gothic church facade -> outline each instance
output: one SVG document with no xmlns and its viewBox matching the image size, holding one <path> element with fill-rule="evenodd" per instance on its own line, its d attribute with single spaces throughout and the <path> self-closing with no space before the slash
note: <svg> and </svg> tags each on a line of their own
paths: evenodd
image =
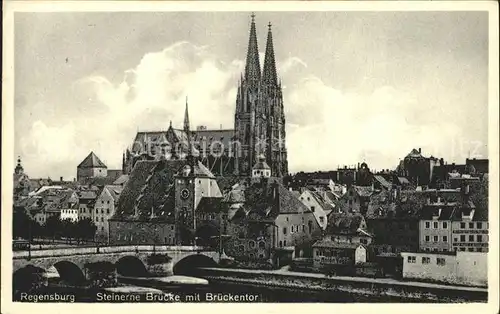
<svg viewBox="0 0 500 314">
<path fill-rule="evenodd" d="M 255 18 L 252 13 L 245 69 L 238 84 L 235 113 L 234 130 L 208 130 L 202 127 L 186 133 L 185 129 L 174 129 L 171 124 L 167 131 L 138 132 L 132 146 L 123 155 L 123 173 L 130 173 L 135 164 L 139 160 L 163 159 L 180 158 L 178 154 L 173 153 L 172 149 L 191 139 L 199 147 L 220 147 L 220 154 L 203 154 L 199 159 L 215 176 L 251 176 L 253 166 L 259 162 L 259 156 L 264 156 L 265 160 L 270 167 L 273 177 L 282 177 L 288 173 L 288 165 L 286 143 L 285 118 L 281 82 L 278 78 L 275 61 L 271 23 L 268 27 L 264 64 L 262 70 L 260 65 Z"/>
</svg>

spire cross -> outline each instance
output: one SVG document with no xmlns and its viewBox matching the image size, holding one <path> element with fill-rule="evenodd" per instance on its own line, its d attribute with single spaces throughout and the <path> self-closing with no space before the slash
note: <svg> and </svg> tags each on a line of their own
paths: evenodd
<svg viewBox="0 0 500 314">
<path fill-rule="evenodd" d="M 269 31 L 270 31 L 272 26 L 271 22 L 269 22 L 268 25 Z"/>
<path fill-rule="evenodd" d="M 253 11 L 251 15 L 252 22 L 253 22 L 255 18 L 255 14 Z"/>
</svg>

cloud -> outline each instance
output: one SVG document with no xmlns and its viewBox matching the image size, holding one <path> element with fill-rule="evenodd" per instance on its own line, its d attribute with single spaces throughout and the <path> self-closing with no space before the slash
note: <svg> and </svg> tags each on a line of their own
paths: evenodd
<svg viewBox="0 0 500 314">
<path fill-rule="evenodd" d="M 122 80 L 117 82 L 102 75 L 94 75 L 82 78 L 73 85 L 74 101 L 79 113 L 51 123 L 43 120 L 34 123 L 23 138 L 21 148 L 25 160 L 30 164 L 42 163 L 46 165 L 44 172 L 49 171 L 55 175 L 73 176 L 77 165 L 90 151 L 94 151 L 111 168 L 121 168 L 121 155 L 126 146 L 131 145 L 137 130 L 167 130 L 170 119 L 174 125 L 180 127 L 183 119 L 185 99 L 188 95 L 191 126 L 204 125 L 210 128 L 233 128 L 237 83 L 244 68 L 244 60 L 234 60 L 223 62 L 210 52 L 210 47 L 194 45 L 188 42 L 178 42 L 160 51 L 145 54 L 135 67 L 124 71 Z M 420 106 L 411 91 L 399 89 L 393 86 L 379 86 L 368 92 L 364 89 L 339 90 L 308 72 L 307 64 L 296 56 L 277 61 L 284 86 L 284 99 L 287 123 L 287 142 L 289 161 L 289 169 L 293 172 L 304 170 L 334 169 L 339 165 L 356 163 L 364 160 L 373 168 L 394 168 L 400 159 L 415 146 L 423 147 L 425 153 L 439 155 L 455 149 L 455 153 L 449 154 L 444 157 L 463 156 L 458 143 L 461 137 L 460 128 L 451 120 L 441 121 L 433 115 L 428 106 Z M 415 117 L 427 117 L 416 120 Z"/>
</svg>

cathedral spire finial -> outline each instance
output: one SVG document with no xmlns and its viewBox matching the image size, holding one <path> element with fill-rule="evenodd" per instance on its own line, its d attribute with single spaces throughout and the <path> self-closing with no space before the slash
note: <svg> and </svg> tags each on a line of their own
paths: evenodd
<svg viewBox="0 0 500 314">
<path fill-rule="evenodd" d="M 265 55 L 263 73 L 263 80 L 265 84 L 270 85 L 277 86 L 277 77 L 274 51 L 272 33 L 271 26 L 273 25 L 269 21 L 268 28 L 268 32 Z"/>
<path fill-rule="evenodd" d="M 184 131 L 189 132 L 189 120 L 188 103 L 188 97 L 186 96 L 185 112 L 184 121 Z"/>
<path fill-rule="evenodd" d="M 256 14 L 252 13 L 251 18 L 251 22 L 249 42 L 248 46 L 246 63 L 245 70 L 245 80 L 251 83 L 256 86 L 259 80 L 260 82 L 261 72 L 258 48 L 256 31 L 255 22 L 255 15 Z"/>
</svg>

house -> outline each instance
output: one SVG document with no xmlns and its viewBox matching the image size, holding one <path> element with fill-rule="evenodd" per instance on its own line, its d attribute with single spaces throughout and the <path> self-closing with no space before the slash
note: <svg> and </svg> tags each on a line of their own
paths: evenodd
<svg viewBox="0 0 500 314">
<path fill-rule="evenodd" d="M 92 219 L 93 217 L 93 211 L 98 194 L 96 191 L 92 190 L 84 190 L 82 191 L 77 191 L 78 201 L 78 220 L 87 219 Z"/>
<path fill-rule="evenodd" d="M 101 192 L 97 198 L 95 202 L 94 208 L 92 211 L 92 219 L 97 228 L 96 231 L 96 238 L 104 241 L 108 243 L 109 237 L 109 230 L 108 219 L 112 217 L 115 211 L 116 206 L 120 195 L 122 191 L 123 187 L 119 185 L 106 185 Z"/>
<path fill-rule="evenodd" d="M 489 232 L 488 214 L 487 209 L 477 208 L 471 203 L 458 207 L 453 214 L 451 226 L 451 244 L 452 250 L 461 252 L 465 251 L 470 252 L 488 252 Z"/>
<path fill-rule="evenodd" d="M 64 220 L 68 219 L 74 222 L 78 220 L 79 209 L 78 204 L 78 195 L 75 191 L 71 190 L 65 192 L 62 200 L 60 204 L 60 220 Z"/>
<path fill-rule="evenodd" d="M 466 164 L 469 168 L 469 174 L 476 175 L 488 174 L 489 172 L 489 160 L 487 159 L 477 159 L 475 158 L 471 159 L 467 158 L 466 160 Z"/>
<path fill-rule="evenodd" d="M 284 187 L 280 180 L 272 178 L 242 178 L 239 183 L 234 185 L 225 198 L 225 202 L 228 209 L 228 220 L 227 233 L 231 236 L 225 244 L 225 251 L 227 255 L 244 262 L 256 262 L 267 263 L 277 266 L 286 264 L 293 257 L 312 256 L 311 246 L 320 236 L 322 230 L 312 212 L 289 190 Z"/>
<path fill-rule="evenodd" d="M 487 286 L 488 278 L 487 254 L 476 252 L 459 252 L 438 253 L 426 252 L 402 252 L 403 262 L 403 278 L 411 279 L 437 281 L 452 284 L 475 286 Z"/>
<path fill-rule="evenodd" d="M 423 205 L 428 202 L 428 196 L 421 192 L 411 191 L 401 191 L 396 189 L 389 192 L 383 191 L 373 196 L 370 201 L 366 215 L 366 219 L 368 230 L 374 237 L 372 246 L 375 254 L 396 253 L 403 251 L 417 251 L 419 246 L 419 233 L 420 211 Z"/>
<path fill-rule="evenodd" d="M 452 220 L 455 210 L 457 207 L 457 203 L 453 202 L 454 203 L 435 202 L 435 203 L 424 205 L 421 211 L 420 216 L 419 228 L 420 232 L 419 249 L 421 251 L 445 252 L 452 251 Z"/>
<path fill-rule="evenodd" d="M 364 215 L 367 211 L 371 196 L 374 194 L 374 190 L 372 186 L 360 186 L 352 185 L 348 187 L 346 194 L 345 192 L 340 201 L 344 204 L 344 208 L 345 208 L 351 213 L 360 213 Z"/>
<path fill-rule="evenodd" d="M 367 251 L 364 245 L 357 243 L 346 243 L 333 241 L 327 237 L 313 244 L 313 268 L 317 271 L 321 271 L 328 267 L 333 267 L 341 265 L 344 266 L 353 267 L 357 264 L 364 263 L 367 261 Z"/>
<path fill-rule="evenodd" d="M 340 265 L 348 265 L 353 266 L 356 264 L 366 262 L 368 254 L 367 250 L 367 246 L 371 244 L 373 236 L 366 231 L 367 227 L 364 217 L 359 214 L 332 213 L 328 217 L 328 225 L 321 240 L 317 241 L 313 246 L 313 266 L 316 270 L 320 270 L 327 266 Z"/>
<path fill-rule="evenodd" d="M 327 218 L 328 214 L 334 210 L 334 206 L 324 199 L 321 195 L 322 193 L 316 191 L 312 191 L 308 189 L 304 189 L 302 193 L 299 197 L 300 201 L 313 213 L 316 220 L 322 230 L 325 230 L 327 226 Z"/>
<path fill-rule="evenodd" d="M 178 245 L 192 245 L 196 243 L 196 239 L 204 243 L 209 243 L 215 234 L 219 235 L 218 218 L 214 213 L 221 211 L 218 202 L 213 198 L 223 198 L 214 175 L 199 161 L 192 157 L 187 159 L 153 160 L 141 160 L 136 163 L 121 193 L 114 213 L 109 220 L 109 242 L 113 244 L 140 243 Z"/>
<path fill-rule="evenodd" d="M 106 165 L 92 152 L 77 166 L 77 181 L 81 181 L 81 180 L 86 178 L 103 177 L 107 177 L 108 170 Z"/>
</svg>

